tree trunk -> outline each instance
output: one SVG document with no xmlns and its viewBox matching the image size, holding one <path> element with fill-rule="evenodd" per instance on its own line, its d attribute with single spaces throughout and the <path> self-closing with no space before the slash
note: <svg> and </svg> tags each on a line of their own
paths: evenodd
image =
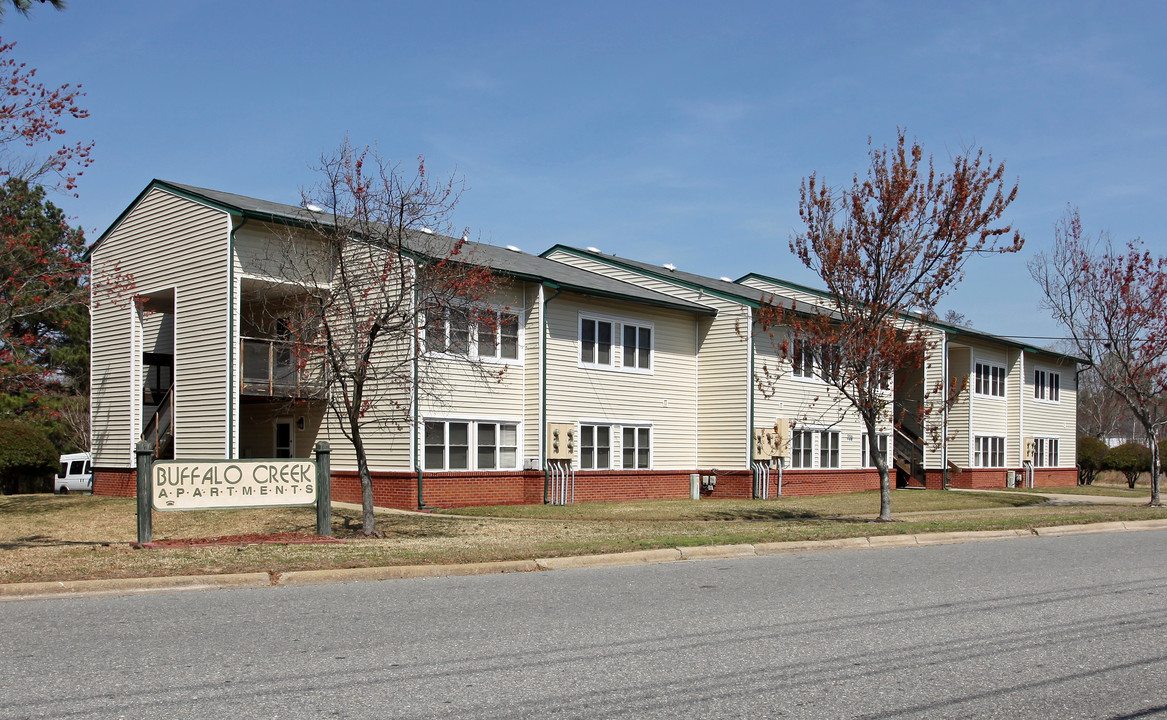
<svg viewBox="0 0 1167 720">
<path fill-rule="evenodd" d="M 890 492 L 891 486 L 887 459 L 888 455 L 874 450 L 878 447 L 878 437 L 874 418 L 863 417 L 863 421 L 867 432 L 868 442 L 868 451 L 879 474 L 880 482 L 880 511 L 877 519 L 882 522 L 891 522 L 891 497 Z M 889 453 L 894 453 L 894 433 L 889 439 Z"/>
<path fill-rule="evenodd" d="M 362 493 L 362 532 L 369 537 L 377 535 L 374 512 L 372 483 L 365 450 L 359 426 L 356 422 L 350 424 L 352 435 L 352 442 L 357 460 L 358 470 Z"/>
<path fill-rule="evenodd" d="M 1150 504 L 1153 508 L 1161 506 L 1159 486 L 1160 466 L 1160 461 L 1157 435 L 1154 424 L 1149 429 L 1148 435 L 1150 440 L 1151 460 L 1151 470 L 1150 474 L 1151 494 Z"/>
</svg>

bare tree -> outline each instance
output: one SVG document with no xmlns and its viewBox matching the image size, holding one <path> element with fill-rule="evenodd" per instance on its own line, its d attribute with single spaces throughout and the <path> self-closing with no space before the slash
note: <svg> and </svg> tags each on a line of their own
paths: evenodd
<svg viewBox="0 0 1167 720">
<path fill-rule="evenodd" d="M 798 313 L 776 305 L 762 309 L 763 325 L 789 325 L 793 340 L 782 349 L 796 363 L 806 353 L 815 354 L 824 380 L 836 390 L 859 416 L 870 438 L 877 438 L 877 427 L 890 419 L 894 395 L 889 381 L 897 371 L 910 366 L 921 367 L 934 342 L 919 318 L 935 317 L 936 304 L 962 279 L 964 266 L 970 255 L 1017 252 L 1024 244 L 1020 234 L 998 221 L 1018 191 L 1004 182 L 1005 168 L 977 149 L 954 157 L 951 174 L 937 173 L 918 142 L 908 143 L 901 129 L 894 149 L 870 147 L 870 165 L 865 180 L 856 175 L 850 188 L 836 189 L 820 183 L 815 174 L 802 181 L 800 214 L 806 230 L 789 242 L 793 253 L 822 279 L 832 298 L 826 310 L 815 313 Z M 881 498 L 880 521 L 892 519 L 888 463 L 883 453 L 873 452 L 871 458 L 880 475 Z"/>
<path fill-rule="evenodd" d="M 1029 262 L 1030 273 L 1044 294 L 1044 305 L 1067 330 L 1079 354 L 1093 362 L 1099 383 L 1122 399 L 1145 434 L 1151 455 L 1151 506 L 1160 506 L 1159 480 L 1160 470 L 1158 439 L 1167 415 L 1163 400 L 1167 393 L 1167 257 L 1151 255 L 1137 239 L 1116 250 L 1105 232 L 1092 237 L 1083 232 L 1078 209 L 1070 207 L 1055 226 L 1054 248 L 1037 255 Z"/>
<path fill-rule="evenodd" d="M 442 235 L 462 187 L 453 179 L 431 181 L 420 157 L 415 173 L 390 163 L 368 148 L 356 150 L 346 140 L 336 152 L 320 160 L 321 183 L 304 193 L 304 229 L 288 229 L 273 257 L 279 266 L 275 274 L 298 287 L 293 297 L 274 291 L 270 302 L 294 310 L 283 330 L 292 341 L 299 370 L 323 379 L 330 416 L 354 449 L 362 491 L 363 532 L 376 535 L 371 475 L 366 444 L 369 432 L 408 428 L 417 401 L 441 394 L 442 375 L 425 356 L 427 351 L 467 362 L 457 329 L 470 323 L 489 324 L 491 316 L 478 317 L 476 309 L 495 284 L 493 274 L 470 257 L 465 232 L 460 240 Z"/>
</svg>

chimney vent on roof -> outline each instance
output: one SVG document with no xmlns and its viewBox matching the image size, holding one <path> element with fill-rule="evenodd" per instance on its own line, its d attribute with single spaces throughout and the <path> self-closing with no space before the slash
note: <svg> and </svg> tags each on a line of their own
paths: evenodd
<svg viewBox="0 0 1167 720">
<path fill-rule="evenodd" d="M 664 267 L 670 271 L 674 271 L 677 267 L 673 264 L 671 263 L 667 263 L 662 266 Z"/>
<path fill-rule="evenodd" d="M 305 209 L 309 210 L 310 212 L 317 213 L 322 211 L 322 208 L 314 204 L 308 203 L 310 204 L 305 205 Z"/>
<path fill-rule="evenodd" d="M 732 279 L 726 276 L 722 276 L 721 275 L 720 280 L 727 282 L 733 282 Z"/>
<path fill-rule="evenodd" d="M 423 227 L 420 231 L 426 234 L 433 234 L 433 230 L 431 228 L 427 227 Z"/>
<path fill-rule="evenodd" d="M 509 244 L 505 246 L 507 250 L 509 250 L 515 252 L 521 252 L 520 248 L 514 245 Z"/>
<path fill-rule="evenodd" d="M 585 249 L 590 252 L 597 253 L 601 253 L 601 250 L 598 248 L 593 246 L 589 246 Z"/>
</svg>

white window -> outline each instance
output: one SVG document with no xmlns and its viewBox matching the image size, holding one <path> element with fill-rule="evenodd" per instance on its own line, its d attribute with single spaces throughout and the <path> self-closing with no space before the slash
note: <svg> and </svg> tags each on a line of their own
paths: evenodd
<svg viewBox="0 0 1167 720">
<path fill-rule="evenodd" d="M 509 423 L 486 423 L 480 422 L 476 424 L 477 469 L 513 469 L 518 467 L 518 440 L 517 425 Z"/>
<path fill-rule="evenodd" d="M 791 339 L 791 359 L 793 368 L 792 373 L 794 377 L 805 378 L 811 378 L 815 377 L 815 366 L 814 357 L 803 342 Z"/>
<path fill-rule="evenodd" d="M 1052 437 L 1039 437 L 1034 439 L 1035 443 L 1034 462 L 1034 467 L 1058 467 L 1059 463 L 1059 439 Z"/>
<path fill-rule="evenodd" d="M 1001 436 L 975 436 L 975 450 L 974 467 L 1004 467 L 1004 458 L 1005 438 Z"/>
<path fill-rule="evenodd" d="M 427 420 L 424 424 L 424 466 L 426 470 L 509 470 L 518 469 L 518 424 L 504 422 L 448 420 Z"/>
<path fill-rule="evenodd" d="M 864 467 L 875 467 L 874 455 L 872 453 L 873 450 L 883 456 L 885 462 L 885 466 L 890 467 L 890 462 L 888 456 L 888 435 L 883 433 L 877 433 L 876 439 L 875 448 L 870 447 L 869 437 L 865 432 L 861 436 L 861 459 Z"/>
<path fill-rule="evenodd" d="M 840 467 L 840 434 L 836 431 L 821 431 L 819 434 L 819 468 L 836 468 Z"/>
<path fill-rule="evenodd" d="M 987 362 L 977 361 L 975 365 L 975 383 L 974 390 L 976 395 L 1005 398 L 1005 385 L 1006 371 L 1004 366 Z"/>
<path fill-rule="evenodd" d="M 653 324 L 638 322 L 632 322 L 581 315 L 579 321 L 579 363 L 581 367 L 605 369 L 617 369 L 626 371 L 651 373 L 653 369 Z"/>
<path fill-rule="evenodd" d="M 519 318 L 516 313 L 503 310 L 489 310 L 479 312 L 475 338 L 478 359 L 518 360 L 519 355 Z"/>
<path fill-rule="evenodd" d="M 600 367 L 613 367 L 612 343 L 613 322 L 588 318 L 580 318 L 580 363 L 585 366 Z"/>
<path fill-rule="evenodd" d="M 652 370 L 652 331 L 650 327 L 626 324 L 622 324 L 623 368 L 627 369 Z"/>
<path fill-rule="evenodd" d="M 1043 400 L 1049 402 L 1060 402 L 1060 373 L 1043 369 L 1035 369 L 1034 374 L 1034 399 Z"/>
<path fill-rule="evenodd" d="M 519 360 L 519 315 L 513 311 L 488 308 L 443 308 L 433 303 L 425 307 L 424 348 L 428 352 L 463 356 L 484 360 Z"/>
<path fill-rule="evenodd" d="M 807 430 L 796 430 L 791 432 L 791 468 L 813 468 L 813 452 L 814 432 Z"/>
<path fill-rule="evenodd" d="M 580 435 L 580 469 L 588 470 L 611 469 L 611 425 L 599 425 L 581 424 Z"/>
<path fill-rule="evenodd" d="M 650 428 L 646 427 L 623 426 L 622 431 L 622 468 L 627 469 L 651 469 L 651 435 Z"/>
</svg>

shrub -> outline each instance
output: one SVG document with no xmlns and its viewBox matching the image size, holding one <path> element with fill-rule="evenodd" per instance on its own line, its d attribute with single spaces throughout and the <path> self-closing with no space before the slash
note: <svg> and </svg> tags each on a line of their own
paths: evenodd
<svg viewBox="0 0 1167 720">
<path fill-rule="evenodd" d="M 1077 462 L 1079 466 L 1079 484 L 1086 485 L 1091 485 L 1095 479 L 1098 472 L 1103 469 L 1103 461 L 1109 450 L 1108 446 L 1103 441 L 1091 436 L 1083 436 L 1077 440 Z"/>
<path fill-rule="evenodd" d="M 11 494 L 20 491 L 51 491 L 51 478 L 57 466 L 58 455 L 53 445 L 39 427 L 15 421 L 0 421 L 0 437 L 5 438 L 0 444 L 0 493 Z"/>
<path fill-rule="evenodd" d="M 1144 472 L 1149 472 L 1151 468 L 1151 452 L 1148 448 L 1138 443 L 1128 443 L 1110 449 L 1103 460 L 1103 469 L 1119 471 L 1126 477 L 1129 487 L 1133 489 L 1140 474 Z"/>
</svg>

